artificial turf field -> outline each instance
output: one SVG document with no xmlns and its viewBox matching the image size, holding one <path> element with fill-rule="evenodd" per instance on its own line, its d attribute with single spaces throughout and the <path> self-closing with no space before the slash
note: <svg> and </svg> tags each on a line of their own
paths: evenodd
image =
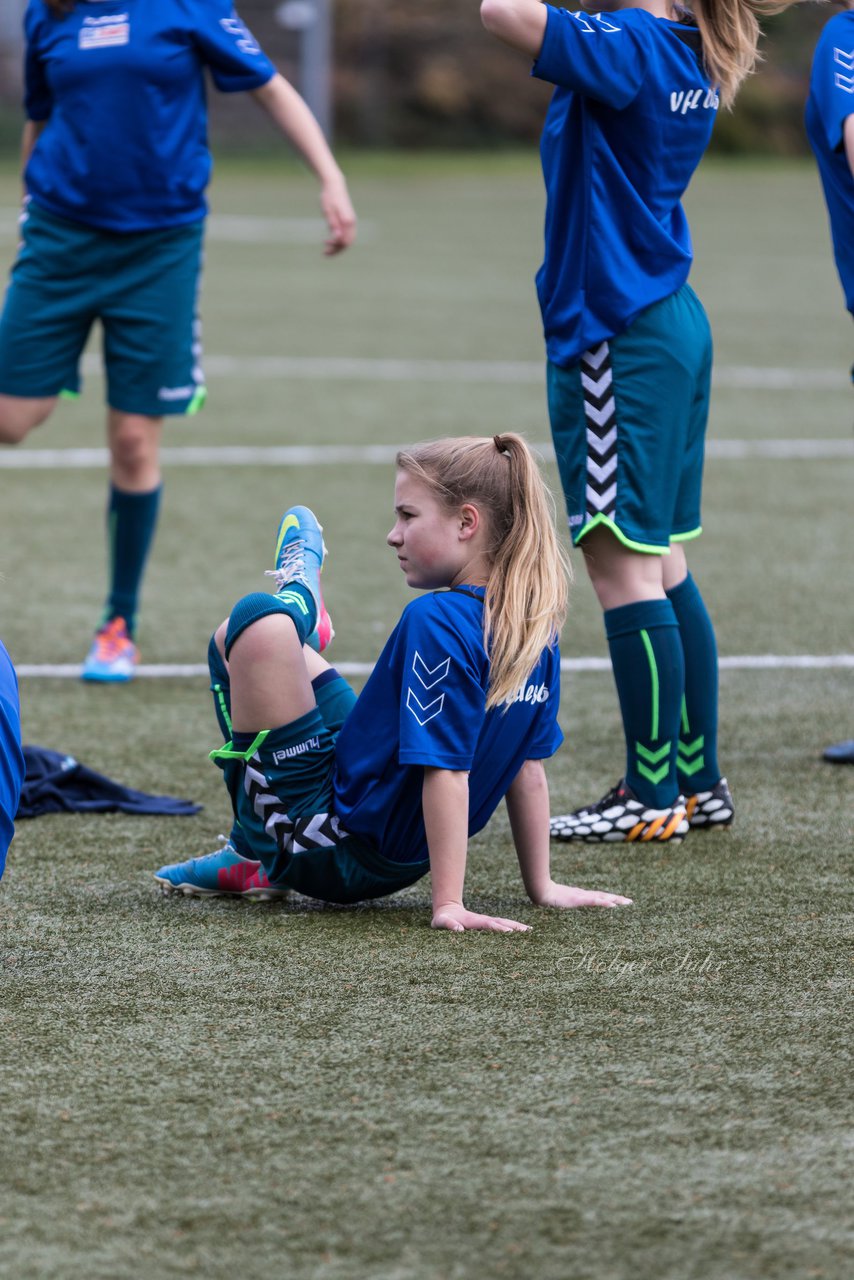
<svg viewBox="0 0 854 1280">
<path fill-rule="evenodd" d="M 531 922 L 530 935 L 450 935 L 429 930 L 429 882 L 379 904 L 350 908 L 160 898 L 150 875 L 158 865 L 213 848 L 229 823 L 218 773 L 205 759 L 216 731 L 203 677 L 140 679 L 128 688 L 84 688 L 76 679 L 22 678 L 24 740 L 61 749 L 134 787 L 192 797 L 205 805 L 194 819 L 52 816 L 20 824 L 0 891 L 2 943 L 0 1271 L 12 1278 L 292 1277 L 296 1280 L 529 1280 L 732 1280 L 851 1276 L 850 1183 L 852 770 L 819 761 L 825 743 L 854 734 L 850 570 L 852 461 L 851 325 L 842 308 L 817 181 L 810 166 L 707 166 L 689 194 L 698 262 L 692 278 L 716 330 L 717 370 L 702 538 L 690 548 L 691 565 L 715 616 L 722 657 L 835 657 L 829 666 L 726 666 L 721 675 L 721 756 L 739 807 L 734 829 L 655 850 L 555 846 L 559 877 L 628 894 L 636 905 L 619 913 L 547 913 L 525 903 L 503 812 L 470 844 L 469 905 Z M 164 513 L 146 585 L 140 639 L 145 664 L 201 664 L 209 633 L 240 593 L 262 587 L 280 511 L 299 500 L 320 512 L 331 553 L 325 578 L 340 663 L 370 662 L 409 596 L 383 538 L 390 521 L 393 466 L 370 456 L 332 463 L 328 446 L 389 446 L 436 434 L 522 429 L 534 443 L 548 440 L 533 286 L 543 202 L 534 156 L 355 158 L 347 168 L 363 225 L 362 243 L 338 262 L 320 260 L 311 181 L 277 162 L 219 164 L 202 304 L 211 398 L 200 418 L 167 427 L 167 447 L 314 446 L 299 464 L 167 461 Z M 103 467 L 37 464 L 24 453 L 25 469 L 0 468 L 0 636 L 23 667 L 80 662 L 104 595 Z M 557 810 L 597 797 L 621 774 L 620 728 L 610 674 L 594 670 L 567 674 L 561 713 L 568 741 L 549 769 Z M 85 394 L 27 441 L 27 451 L 102 447 L 102 381 L 90 375 Z M 565 658 L 604 657 L 600 616 L 580 574 L 562 647 Z M 0 178 L 4 261 L 13 255 L 16 181 L 11 168 Z"/>
</svg>

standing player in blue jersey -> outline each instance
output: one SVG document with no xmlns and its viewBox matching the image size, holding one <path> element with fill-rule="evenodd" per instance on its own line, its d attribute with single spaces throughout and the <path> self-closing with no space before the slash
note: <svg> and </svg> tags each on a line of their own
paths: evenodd
<svg viewBox="0 0 854 1280">
<path fill-rule="evenodd" d="M 701 482 L 712 356 L 711 334 L 703 308 L 687 282 L 693 251 L 681 199 L 709 141 L 720 98 L 727 105 L 755 60 L 758 28 L 754 12 L 776 6 L 739 0 L 694 0 L 690 10 L 666 0 L 606 0 L 595 13 L 568 12 L 530 0 L 482 0 L 481 13 L 486 29 L 534 59 L 533 74 L 556 86 L 542 135 L 541 153 L 547 192 L 545 259 L 536 279 L 546 338 L 549 413 L 573 542 L 580 545 L 604 618 L 626 738 L 626 775 L 602 801 L 551 822 L 555 838 L 593 841 L 680 840 L 691 826 L 728 826 L 733 819 L 733 801 L 717 760 L 718 686 L 716 641 L 709 614 L 687 566 L 684 544 L 699 535 Z"/>
<path fill-rule="evenodd" d="M 557 721 L 560 669 L 557 638 L 565 613 L 567 579 L 546 487 L 522 437 L 508 434 L 489 439 L 439 440 L 398 454 L 394 525 L 388 537 L 409 586 L 426 592 L 406 608 L 359 698 L 318 653 L 317 623 L 327 619 L 318 582 L 325 552 L 321 529 L 311 511 L 297 506 L 284 514 L 277 543 L 277 593 L 244 596 L 212 639 L 209 655 L 215 704 L 227 747 L 211 754 L 223 770 L 237 821 L 225 849 L 157 871 L 156 878 L 167 891 L 271 897 L 292 889 L 328 902 L 348 902 L 385 896 L 431 873 L 433 928 L 514 932 L 527 925 L 467 909 L 463 901 L 468 838 L 483 827 L 504 797 L 525 887 L 534 903 L 552 907 L 615 906 L 629 902 L 623 897 L 556 884 L 550 876 L 548 787 L 543 763 L 563 740 Z"/>
<path fill-rule="evenodd" d="M 807 133 L 817 161 L 828 211 L 835 261 L 847 308 L 854 317 L 854 10 L 854 0 L 843 0 L 844 11 L 832 17 L 823 29 L 814 54 L 806 116 Z M 823 757 L 831 763 L 854 763 L 854 740 L 849 739 L 828 747 Z"/>
<path fill-rule="evenodd" d="M 21 741 L 20 708 L 16 673 L 8 653 L 0 641 L 0 878 L 3 873 L 9 846 L 14 834 L 14 822 L 17 811 L 25 770 Z"/>
<path fill-rule="evenodd" d="M 207 140 L 206 72 L 221 92 L 249 92 L 317 175 L 329 233 L 324 250 L 331 255 L 347 247 L 355 236 L 355 218 L 343 177 L 309 108 L 269 61 L 226 0 L 30 0 L 26 12 L 24 167 L 25 198 L 21 245 L 0 321 L 0 442 L 17 443 L 50 415 L 59 396 L 79 393 L 79 359 L 94 320 L 102 321 L 107 387 L 110 482 L 108 509 L 110 578 L 104 616 L 84 666 L 84 679 L 119 682 L 132 678 L 138 654 L 134 639 L 141 582 L 158 515 L 161 493 L 159 450 L 164 415 L 193 415 L 205 401 L 197 307 L 207 186 L 212 166 Z"/>
</svg>

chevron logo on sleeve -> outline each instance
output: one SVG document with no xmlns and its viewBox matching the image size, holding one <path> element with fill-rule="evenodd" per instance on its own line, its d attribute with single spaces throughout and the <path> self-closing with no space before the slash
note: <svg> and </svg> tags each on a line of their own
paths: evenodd
<svg viewBox="0 0 854 1280">
<path fill-rule="evenodd" d="M 834 47 L 834 61 L 842 66 L 846 70 L 850 71 L 854 70 L 854 48 L 849 53 L 838 47 Z"/>
<path fill-rule="evenodd" d="M 834 77 L 835 86 L 850 94 L 854 92 L 854 77 L 850 76 L 845 76 L 838 72 Z"/>
<path fill-rule="evenodd" d="M 419 725 L 423 726 L 442 712 L 445 694 L 441 693 L 438 697 L 425 705 L 421 703 L 413 692 L 411 688 L 407 689 L 406 708 L 412 713 Z"/>
<path fill-rule="evenodd" d="M 429 689 L 443 680 L 448 675 L 450 664 L 450 656 L 430 669 L 416 650 L 413 661 L 413 671 L 424 689 Z"/>
</svg>

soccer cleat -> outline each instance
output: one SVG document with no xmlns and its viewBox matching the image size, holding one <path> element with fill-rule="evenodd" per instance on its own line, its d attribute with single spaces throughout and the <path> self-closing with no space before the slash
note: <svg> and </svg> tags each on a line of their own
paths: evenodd
<svg viewBox="0 0 854 1280">
<path fill-rule="evenodd" d="M 162 887 L 164 893 L 180 892 L 188 896 L 202 897 L 213 896 L 235 896 L 262 901 L 287 897 L 288 889 L 271 883 L 261 863 L 244 857 L 238 853 L 229 838 L 219 850 L 184 862 L 161 867 L 155 874 L 155 879 Z"/>
<path fill-rule="evenodd" d="M 652 808 L 640 802 L 624 780 L 619 783 L 598 803 L 562 816 L 553 817 L 550 822 L 551 838 L 561 841 L 581 841 L 593 843 L 628 842 L 680 842 L 689 831 L 684 800 L 680 796 L 672 806 L 662 809 Z"/>
<path fill-rule="evenodd" d="M 126 682 L 133 679 L 140 652 L 129 636 L 125 619 L 115 616 L 96 632 L 92 645 L 83 665 L 81 675 L 84 680 L 96 682 Z"/>
<path fill-rule="evenodd" d="M 849 739 L 829 746 L 824 750 L 822 758 L 828 762 L 838 764 L 854 764 L 854 740 Z"/>
<path fill-rule="evenodd" d="M 279 594 L 285 592 L 291 583 L 297 582 L 308 588 L 315 600 L 317 611 L 316 626 L 305 642 L 318 652 L 322 652 L 331 642 L 335 634 L 330 617 L 323 600 L 320 583 L 320 577 L 327 551 L 323 538 L 323 529 L 312 512 L 304 506 L 294 506 L 284 513 L 278 529 L 276 549 L 276 568 L 265 572 L 276 579 Z"/>
<path fill-rule="evenodd" d="M 693 794 L 687 797 L 685 804 L 689 824 L 692 829 L 704 829 L 725 828 L 732 824 L 734 816 L 734 802 L 725 778 L 721 778 L 712 789 Z"/>
</svg>

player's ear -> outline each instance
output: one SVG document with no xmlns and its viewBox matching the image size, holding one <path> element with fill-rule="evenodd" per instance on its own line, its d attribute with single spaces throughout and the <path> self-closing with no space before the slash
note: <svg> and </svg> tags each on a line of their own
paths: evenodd
<svg viewBox="0 0 854 1280">
<path fill-rule="evenodd" d="M 481 515 L 478 508 L 474 504 L 467 503 L 462 505 L 459 512 L 460 539 L 466 541 L 475 535 L 481 527 Z"/>
</svg>

